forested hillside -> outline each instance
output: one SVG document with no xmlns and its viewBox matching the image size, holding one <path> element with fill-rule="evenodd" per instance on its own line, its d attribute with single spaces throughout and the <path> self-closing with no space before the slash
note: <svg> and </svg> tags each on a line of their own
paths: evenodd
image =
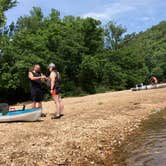
<svg viewBox="0 0 166 166">
<path fill-rule="evenodd" d="M 126 44 L 127 48 L 131 49 L 133 53 L 133 54 L 137 54 L 145 59 L 145 64 L 148 70 L 148 73 L 147 78 L 151 75 L 156 75 L 159 79 L 161 81 L 166 81 L 166 21 L 164 21 L 159 24 L 155 26 L 154 26 L 146 31 L 137 35 L 131 40 Z"/>
<path fill-rule="evenodd" d="M 9 26 L 3 26 L 4 19 L 4 15 L 0 14 L 1 27 L 0 38 L 0 100 L 29 100 L 29 82 L 27 76 L 28 71 L 30 67 L 35 64 L 41 64 L 43 74 L 48 74 L 47 67 L 50 62 L 54 62 L 62 76 L 62 87 L 65 95 L 80 95 L 101 92 L 108 90 L 119 90 L 129 88 L 138 83 L 147 83 L 151 75 L 154 75 L 158 77 L 160 81 L 166 81 L 166 22 L 162 22 L 158 25 L 153 27 L 145 32 L 142 32 L 136 35 L 135 33 L 126 35 L 126 29 L 110 21 L 107 25 L 103 27 L 100 21 L 92 18 L 88 18 L 84 19 L 79 17 L 67 16 L 63 18 L 60 15 L 59 11 L 52 9 L 50 12 L 49 16 L 45 16 L 39 7 L 35 7 L 31 10 L 29 15 L 20 17 L 15 24 L 13 23 Z M 0 11 L 2 13 L 9 8 L 16 4 L 14 3 Z M 43 87 L 46 93 L 47 95 L 47 88 Z"/>
</svg>

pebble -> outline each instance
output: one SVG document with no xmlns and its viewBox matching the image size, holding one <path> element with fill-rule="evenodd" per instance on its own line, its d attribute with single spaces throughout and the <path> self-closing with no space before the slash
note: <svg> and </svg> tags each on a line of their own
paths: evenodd
<svg viewBox="0 0 166 166">
<path fill-rule="evenodd" d="M 92 161 L 89 163 L 93 165 L 94 163 L 94 161 Z"/>
</svg>

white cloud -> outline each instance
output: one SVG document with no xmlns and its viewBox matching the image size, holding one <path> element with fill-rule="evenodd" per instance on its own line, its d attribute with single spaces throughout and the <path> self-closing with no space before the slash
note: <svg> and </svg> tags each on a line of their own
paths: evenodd
<svg viewBox="0 0 166 166">
<path fill-rule="evenodd" d="M 104 20 L 107 19 L 108 19 L 112 17 L 121 13 L 123 13 L 129 11 L 134 10 L 134 7 L 130 6 L 131 5 L 126 5 L 126 4 L 122 6 L 123 5 L 119 2 L 114 2 L 116 3 L 106 5 L 103 7 L 104 11 L 98 12 L 93 12 L 87 13 L 83 15 L 84 19 L 86 17 L 91 17 Z"/>
<path fill-rule="evenodd" d="M 152 8 L 153 7 L 152 4 L 154 5 L 154 2 L 157 2 L 157 0 L 117 0 L 110 3 L 109 3 L 106 5 L 101 6 L 102 10 L 98 11 L 97 11 L 86 13 L 81 16 L 84 18 L 89 17 L 93 17 L 93 18 L 102 20 L 106 20 L 110 19 L 115 18 L 120 15 L 123 14 L 131 12 L 141 11 L 140 12 L 143 10 L 146 10 L 146 14 L 147 13 L 152 11 L 147 9 L 149 9 L 148 7 Z M 146 16 L 144 16 L 144 19 L 146 20 L 149 18 Z"/>
</svg>

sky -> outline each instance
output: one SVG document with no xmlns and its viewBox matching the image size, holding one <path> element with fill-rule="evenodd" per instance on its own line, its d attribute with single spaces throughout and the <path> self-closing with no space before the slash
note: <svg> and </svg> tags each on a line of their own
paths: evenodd
<svg viewBox="0 0 166 166">
<path fill-rule="evenodd" d="M 93 18 L 101 20 L 104 25 L 109 21 L 113 21 L 117 23 L 122 25 L 128 29 L 128 33 L 144 31 L 152 26 L 157 24 L 161 21 L 166 20 L 166 11 L 165 13 L 166 5 L 166 0 L 18 0 L 18 5 L 6 12 L 7 24 L 11 23 L 12 21 L 16 21 L 19 16 L 28 15 L 33 6 L 41 7 L 45 15 L 48 15 L 52 8 L 58 9 L 60 12 L 62 17 L 67 15 L 80 16 L 84 18 L 89 17 L 93 17 Z"/>
</svg>

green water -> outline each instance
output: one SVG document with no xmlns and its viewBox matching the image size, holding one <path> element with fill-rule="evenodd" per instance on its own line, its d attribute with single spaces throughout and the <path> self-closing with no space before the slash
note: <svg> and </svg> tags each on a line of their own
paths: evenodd
<svg viewBox="0 0 166 166">
<path fill-rule="evenodd" d="M 161 112 L 153 114 L 150 118 L 150 119 L 143 122 L 140 129 L 132 136 L 127 139 L 121 147 L 117 148 L 116 149 L 113 154 L 112 158 L 109 160 L 112 160 L 112 166 L 166 166 L 166 111 L 161 111 Z"/>
</svg>

